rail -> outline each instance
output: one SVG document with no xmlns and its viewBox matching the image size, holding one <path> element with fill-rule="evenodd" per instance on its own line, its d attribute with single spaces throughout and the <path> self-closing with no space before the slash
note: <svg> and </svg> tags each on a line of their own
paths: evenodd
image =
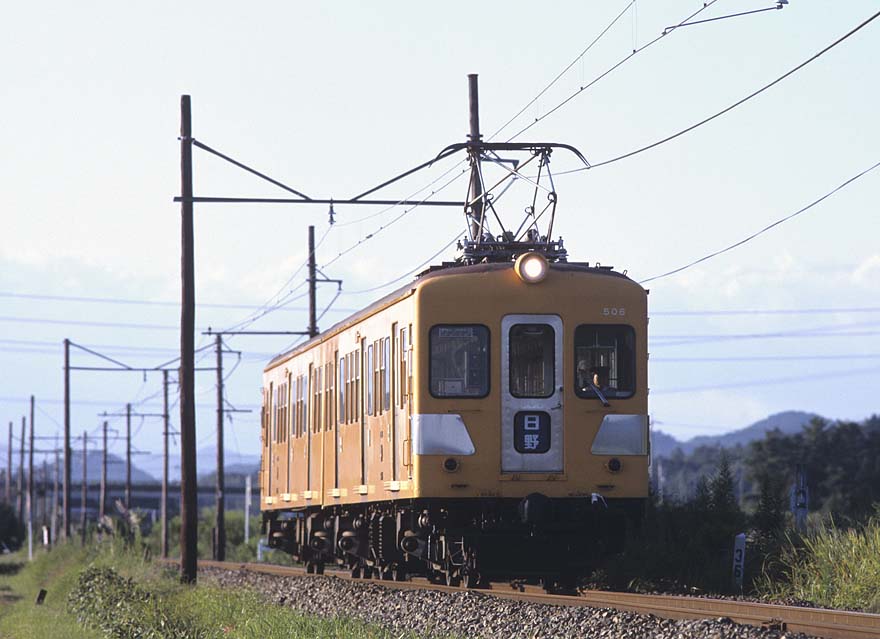
<svg viewBox="0 0 880 639">
<path fill-rule="evenodd" d="M 539 588 L 493 583 L 491 589 L 479 591 L 489 596 L 553 605 L 580 606 L 609 608 L 673 619 L 697 619 L 726 617 L 738 623 L 784 631 L 798 632 L 830 639 L 880 639 L 880 614 L 876 614 L 686 596 L 636 594 L 602 591 L 586 591 L 577 595 L 548 594 Z M 279 576 L 307 576 L 306 569 L 299 567 L 268 564 L 225 562 L 199 560 L 199 567 L 229 570 L 241 570 Z M 429 589 L 456 593 L 460 588 L 433 584 L 424 579 L 415 579 L 411 581 L 370 581 L 383 586 L 396 589 Z M 348 571 L 328 570 L 326 575 L 349 579 Z"/>
</svg>

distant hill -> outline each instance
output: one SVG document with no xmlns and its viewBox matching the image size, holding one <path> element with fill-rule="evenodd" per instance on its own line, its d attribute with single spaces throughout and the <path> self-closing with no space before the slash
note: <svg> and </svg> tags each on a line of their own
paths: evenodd
<svg viewBox="0 0 880 639">
<path fill-rule="evenodd" d="M 734 447 L 740 444 L 745 445 L 752 441 L 763 438 L 766 433 L 777 428 L 785 434 L 793 434 L 798 432 L 813 419 L 821 416 L 815 414 L 799 411 L 786 411 L 772 415 L 745 428 L 720 435 L 712 436 L 698 436 L 685 441 L 681 441 L 661 431 L 652 431 L 652 453 L 654 457 L 669 457 L 677 447 L 686 455 L 691 453 L 700 446 L 718 446 L 726 448 Z"/>
<path fill-rule="evenodd" d="M 126 480 L 126 469 L 125 458 L 108 452 L 107 475 L 110 484 L 123 484 Z M 100 450 L 87 452 L 87 483 L 92 484 L 100 483 L 102 468 L 102 454 Z M 132 456 L 131 476 L 133 484 L 152 484 L 158 481 L 155 477 L 139 468 L 137 464 L 137 456 Z M 71 478 L 73 484 L 79 485 L 82 477 L 82 452 L 74 449 L 71 456 Z M 53 481 L 55 476 L 55 466 L 54 462 L 46 466 L 49 482 Z M 35 464 L 35 470 L 36 481 L 42 481 L 43 473 L 43 466 Z M 59 468 L 59 475 L 63 473 L 63 468 Z"/>
</svg>

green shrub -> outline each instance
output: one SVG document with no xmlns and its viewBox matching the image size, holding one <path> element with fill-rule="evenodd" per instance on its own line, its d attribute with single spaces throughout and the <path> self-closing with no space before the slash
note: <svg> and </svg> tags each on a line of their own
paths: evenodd
<svg viewBox="0 0 880 639">
<path fill-rule="evenodd" d="M 835 608 L 848 608 L 880 613 L 880 519 L 875 516 L 860 528 L 838 529 L 832 521 L 800 537 L 790 537 L 778 560 L 782 579 L 769 572 L 756 585 L 767 597 L 792 597 Z"/>
<path fill-rule="evenodd" d="M 76 615 L 79 622 L 89 627 L 101 630 L 108 637 L 116 639 L 148 639 L 184 639 L 202 636 L 194 624 L 171 614 L 167 605 L 132 580 L 120 575 L 112 568 L 92 566 L 81 573 L 75 587 L 68 596 L 68 608 Z"/>
</svg>

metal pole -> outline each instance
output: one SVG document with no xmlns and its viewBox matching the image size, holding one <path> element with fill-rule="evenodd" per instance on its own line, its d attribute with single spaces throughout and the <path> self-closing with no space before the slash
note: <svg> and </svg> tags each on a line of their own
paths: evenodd
<svg viewBox="0 0 880 639">
<path fill-rule="evenodd" d="M 87 472 L 88 465 L 87 460 L 88 449 L 87 451 L 87 442 L 88 438 L 87 431 L 83 430 L 83 441 L 82 456 L 83 464 L 81 486 L 81 503 L 80 526 L 81 544 L 85 546 L 87 533 L 87 517 L 86 512 L 88 481 Z"/>
<path fill-rule="evenodd" d="M 216 561 L 225 561 L 225 552 L 226 536 L 225 532 L 224 475 L 224 448 L 223 427 L 224 427 L 222 349 L 222 335 L 217 335 L 215 339 L 216 347 L 217 402 L 217 437 L 216 460 L 217 464 L 216 481 L 216 505 L 215 528 L 216 532 L 215 557 Z"/>
<path fill-rule="evenodd" d="M 7 464 L 5 474 L 5 502 L 11 505 L 12 502 L 11 495 L 12 488 L 11 483 L 11 477 L 13 454 L 13 423 L 11 420 L 9 423 L 8 443 L 7 456 Z"/>
<path fill-rule="evenodd" d="M 30 434 L 27 491 L 28 489 L 27 501 L 27 523 L 28 545 L 28 556 L 29 560 L 33 560 L 33 530 L 34 508 L 34 419 L 35 399 L 33 395 L 30 396 Z"/>
<path fill-rule="evenodd" d="M 64 438 L 63 451 L 64 459 L 63 492 L 62 496 L 63 506 L 63 536 L 65 540 L 69 538 L 71 533 L 71 507 L 70 503 L 71 467 L 70 422 L 70 340 L 65 338 L 64 343 Z"/>
<path fill-rule="evenodd" d="M 107 437 L 108 429 L 108 422 L 104 420 L 103 424 L 102 437 L 103 441 L 101 477 L 100 482 L 99 498 L 98 517 L 99 525 L 103 521 L 105 514 L 105 510 L 107 486 L 108 443 Z"/>
<path fill-rule="evenodd" d="M 18 519 L 20 524 L 24 523 L 25 495 L 24 490 L 25 486 L 24 481 L 24 463 L 26 435 L 26 417 L 22 415 L 20 444 L 19 455 L 19 469 L 17 485 L 17 503 Z"/>
<path fill-rule="evenodd" d="M 169 413 L 168 378 L 168 371 L 163 369 L 164 412 L 163 447 L 163 470 L 161 496 L 161 554 L 162 558 L 168 558 L 168 515 L 167 511 L 168 493 L 169 451 L 168 441 L 170 424 Z"/>
<path fill-rule="evenodd" d="M 194 259 L 192 145 L 191 106 L 190 96 L 182 95 L 181 100 L 181 213 L 182 233 L 181 237 L 182 253 L 181 265 L 182 284 L 180 362 L 179 384 L 180 400 L 181 468 L 181 522 L 180 541 L 181 563 L 181 580 L 186 583 L 195 583 L 197 576 L 197 525 L 196 424 L 194 398 L 195 287 L 194 280 Z"/>
<path fill-rule="evenodd" d="M 126 404 L 126 477 L 125 494 L 124 496 L 126 509 L 130 509 L 132 507 L 131 496 L 131 404 Z"/>
<path fill-rule="evenodd" d="M 482 199 L 483 193 L 480 166 L 480 152 L 475 149 L 470 149 L 471 174 L 468 200 L 473 203 L 470 214 L 470 230 L 471 240 L 479 241 L 480 224 L 483 214 L 484 203 Z M 470 130 L 469 139 L 472 144 L 478 144 L 481 140 L 479 121 L 478 78 L 477 74 L 468 74 L 469 90 L 469 118 Z"/>
<path fill-rule="evenodd" d="M 316 263 L 314 233 L 314 226 L 310 225 L 308 230 L 309 270 L 309 325 L 308 327 L 309 337 L 315 337 L 318 333 L 316 314 Z"/>
</svg>

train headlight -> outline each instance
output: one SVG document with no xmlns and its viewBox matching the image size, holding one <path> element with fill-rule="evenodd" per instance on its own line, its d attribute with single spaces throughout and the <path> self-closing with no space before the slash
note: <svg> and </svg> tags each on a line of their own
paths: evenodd
<svg viewBox="0 0 880 639">
<path fill-rule="evenodd" d="M 516 259 L 514 267 L 516 273 L 522 281 L 531 284 L 538 283 L 544 280 L 549 270 L 549 265 L 545 257 L 539 253 L 529 252 L 521 255 Z"/>
</svg>

